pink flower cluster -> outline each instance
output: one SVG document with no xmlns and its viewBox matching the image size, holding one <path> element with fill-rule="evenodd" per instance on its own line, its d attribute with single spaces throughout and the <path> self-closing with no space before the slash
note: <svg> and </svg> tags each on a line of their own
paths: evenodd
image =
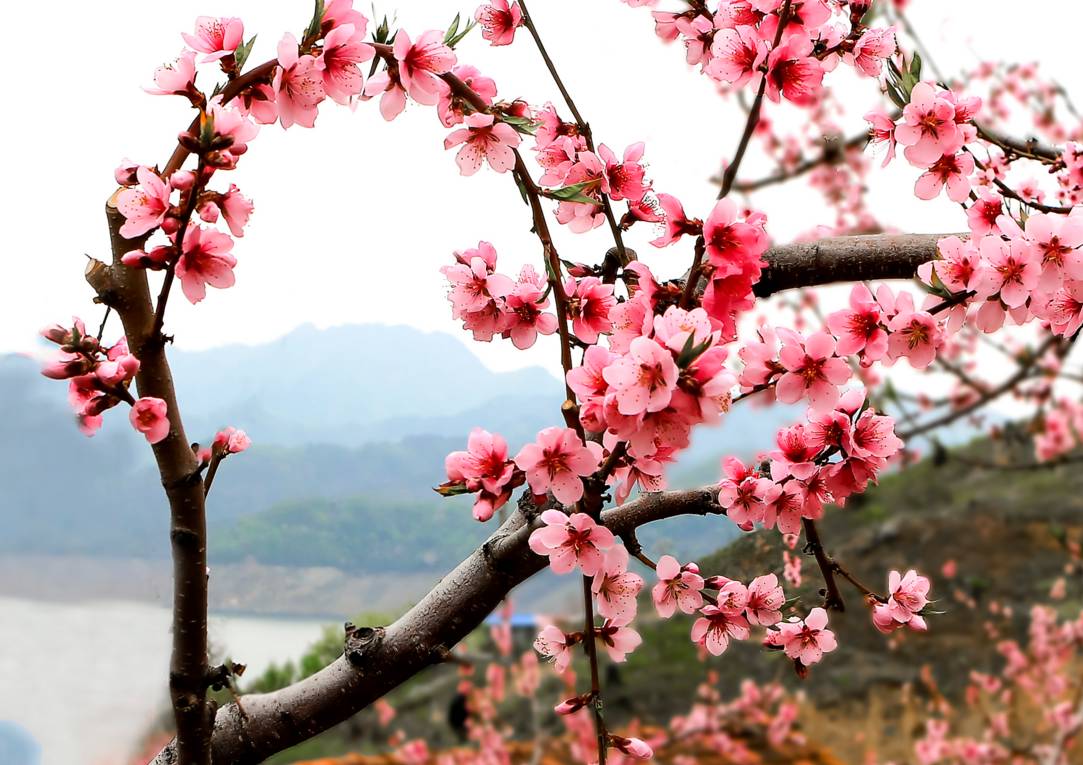
<svg viewBox="0 0 1083 765">
<path fill-rule="evenodd" d="M 800 534 L 803 519 L 820 519 L 826 503 L 844 504 L 849 495 L 862 492 L 902 447 L 902 442 L 894 435 L 894 419 L 864 407 L 865 395 L 859 388 L 843 395 L 835 408 L 825 411 L 810 410 L 807 422 L 781 429 L 776 436 L 776 447 L 750 467 L 733 457 L 723 460 L 724 478 L 719 487 L 719 501 L 733 521 L 746 531 L 761 523 L 766 528 L 777 527 L 782 534 Z M 766 475 L 756 465 L 767 464 Z"/>
<path fill-rule="evenodd" d="M 453 318 L 462 320 L 464 328 L 472 332 L 475 340 L 488 342 L 498 335 L 510 339 L 517 349 L 526 349 L 535 344 L 538 335 L 551 335 L 557 330 L 557 317 L 544 309 L 549 307 L 545 279 L 529 265 L 524 265 L 517 281 L 496 272 L 497 252 L 491 244 L 483 241 L 475 248 L 454 252 L 456 263 L 440 269 L 451 285 L 448 297 L 452 307 Z"/>
<path fill-rule="evenodd" d="M 101 427 L 104 412 L 124 402 L 131 405 L 129 418 L 133 428 L 144 435 L 149 443 L 156 444 L 167 436 L 170 428 L 166 402 L 159 398 L 145 397 L 136 400 L 128 391 L 140 367 L 140 362 L 129 350 L 126 338 L 122 337 L 112 347 L 104 347 L 94 335 L 88 334 L 83 320 L 74 317 L 71 328 L 55 325 L 42 329 L 41 336 L 59 347 L 42 368 L 42 374 L 52 379 L 69 381 L 69 402 L 76 416 L 79 427 L 84 434 L 91 436 Z"/>
<path fill-rule="evenodd" d="M 639 288 L 632 299 L 616 305 L 609 313 L 610 330 L 609 349 L 597 344 L 587 349 L 582 365 L 568 372 L 567 382 L 580 401 L 582 425 L 589 431 L 603 434 L 603 441 L 610 449 L 619 441 L 626 441 L 631 461 L 613 473 L 624 484 L 619 494 L 626 497 L 633 484 L 641 482 L 653 489 L 662 487 L 662 465 L 672 459 L 674 452 L 687 446 L 690 429 L 696 424 L 717 422 L 721 413 L 728 409 L 735 378 L 723 365 L 728 355 L 720 334 L 703 308 L 688 311 L 672 305 L 658 316 L 652 303 L 653 282 L 646 268 L 639 266 Z"/>
<path fill-rule="evenodd" d="M 781 609 L 785 601 L 783 590 L 773 573 L 755 578 L 747 587 L 740 582 L 722 577 L 713 577 L 705 582 L 705 586 L 718 590 L 714 602 L 699 609 L 700 616 L 693 624 L 691 631 L 691 640 L 713 655 L 720 655 L 727 649 L 731 640 L 746 640 L 750 635 L 750 625 L 771 626 L 781 621 Z"/>
<path fill-rule="evenodd" d="M 478 494 L 474 506 L 474 517 L 480 521 L 488 521 L 495 512 L 507 502 L 514 488 L 523 483 L 523 475 L 508 458 L 507 444 L 503 437 L 475 427 L 469 437 L 467 451 L 452 452 L 446 457 L 445 466 L 449 481 L 436 490 L 448 494 L 465 492 Z"/>
<path fill-rule="evenodd" d="M 879 78 L 885 60 L 895 53 L 895 34 L 893 28 L 867 28 L 861 23 L 863 14 L 854 3 L 831 3 L 824 0 L 808 0 L 788 6 L 781 0 L 749 0 L 745 2 L 723 2 L 713 11 L 705 4 L 695 4 L 685 12 L 653 11 L 656 33 L 665 42 L 681 41 L 686 49 L 686 62 L 724 86 L 738 88 L 750 85 L 754 90 L 766 77 L 766 96 L 776 103 L 783 99 L 798 106 L 811 107 L 820 102 L 824 77 L 842 62 L 853 67 L 861 76 Z M 779 19 L 784 7 L 791 7 L 787 19 Z M 625 1 L 634 6 L 652 4 L 635 0 Z"/>
</svg>

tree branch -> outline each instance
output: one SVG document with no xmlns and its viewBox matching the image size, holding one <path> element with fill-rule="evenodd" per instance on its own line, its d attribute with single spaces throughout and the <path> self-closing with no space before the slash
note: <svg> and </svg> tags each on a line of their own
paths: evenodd
<svg viewBox="0 0 1083 765">
<path fill-rule="evenodd" d="M 120 261 L 124 253 L 141 246 L 145 239 L 127 240 L 118 233 L 125 220 L 115 205 L 115 196 L 105 205 L 113 259 L 110 265 L 92 259 L 85 278 L 96 291 L 101 302 L 113 308 L 120 315 L 129 345 L 141 363 L 135 379 L 139 395 L 160 398 L 166 402 L 170 427 L 169 436 L 152 447 L 170 508 L 174 590 L 173 594 L 172 651 L 170 666 L 170 694 L 178 732 L 177 763 L 209 763 L 209 737 L 212 709 L 205 696 L 208 685 L 206 527 L 203 484 L 195 457 L 184 432 L 173 381 L 163 345 L 154 337 L 155 315 L 145 271 L 124 266 Z"/>
<path fill-rule="evenodd" d="M 411 610 L 385 629 L 355 630 L 347 641 L 344 655 L 315 675 L 273 693 L 243 696 L 244 715 L 234 703 L 224 707 L 217 714 L 212 740 L 213 762 L 234 765 L 251 765 L 315 735 L 348 718 L 426 668 L 439 662 L 442 655 L 478 627 L 514 587 L 544 568 L 547 560 L 530 551 L 527 542 L 532 527 L 521 511 L 516 511 L 489 539 L 446 576 Z M 635 500 L 602 513 L 603 523 L 616 534 L 624 535 L 645 524 L 684 514 L 722 514 L 712 487 L 702 489 L 644 494 Z M 175 741 L 159 754 L 152 765 L 173 765 L 176 761 Z"/>
<path fill-rule="evenodd" d="M 899 234 L 895 235 L 867 235 L 829 238 L 805 243 L 799 243 L 772 247 L 764 256 L 768 266 L 753 290 L 757 297 L 765 297 L 787 289 L 822 285 L 837 282 L 882 279 L 908 279 L 914 277 L 918 266 L 937 257 L 937 241 L 951 234 Z"/>
</svg>

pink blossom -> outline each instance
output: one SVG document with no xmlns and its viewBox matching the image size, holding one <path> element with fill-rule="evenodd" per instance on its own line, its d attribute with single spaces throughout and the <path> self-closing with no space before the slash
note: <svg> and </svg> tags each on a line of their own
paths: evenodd
<svg viewBox="0 0 1083 765">
<path fill-rule="evenodd" d="M 235 184 L 230 184 L 229 190 L 221 196 L 218 202 L 228 227 L 235 237 L 243 237 L 243 231 L 248 222 L 250 216 L 254 209 L 253 203 L 241 194 Z"/>
<path fill-rule="evenodd" d="M 990 293 L 999 294 L 1000 300 L 1009 308 L 1015 308 L 1025 304 L 1041 278 L 1041 266 L 1036 257 L 1035 251 L 1023 239 L 1014 239 L 1006 243 L 998 235 L 989 235 L 982 238 L 979 244 L 979 251 L 983 260 L 988 267 L 986 273 L 990 281 Z"/>
<path fill-rule="evenodd" d="M 852 355 L 860 352 L 868 362 L 880 360 L 886 354 L 888 337 L 887 333 L 881 325 L 881 313 L 880 306 L 866 285 L 858 283 L 852 287 L 849 300 L 849 308 L 834 312 L 827 317 L 827 326 L 838 339 L 836 351 L 840 356 Z"/>
<path fill-rule="evenodd" d="M 525 349 L 534 345 L 538 334 L 552 335 L 558 329 L 558 321 L 556 315 L 544 312 L 550 303 L 545 295 L 545 281 L 530 265 L 524 265 L 518 281 L 505 298 L 505 314 L 509 320 L 508 326 L 502 331 L 504 335 L 510 337 L 516 348 Z"/>
<path fill-rule="evenodd" d="M 996 231 L 998 218 L 1003 214 L 1003 198 L 987 189 L 983 189 L 977 192 L 978 197 L 967 210 L 968 225 L 972 233 L 976 236 L 983 236 Z"/>
<path fill-rule="evenodd" d="M 736 222 L 737 210 L 732 200 L 724 199 L 717 202 L 703 226 L 703 234 L 706 247 L 706 254 L 710 263 L 716 266 L 718 276 L 726 276 L 741 273 L 742 263 L 746 261 L 757 261 L 766 249 L 767 241 L 762 229 L 745 222 Z"/>
<path fill-rule="evenodd" d="M 686 233 L 693 233 L 695 229 L 687 218 L 681 202 L 674 196 L 663 193 L 657 193 L 658 202 L 664 215 L 664 231 L 661 236 L 651 241 L 652 245 L 656 247 L 664 247 L 673 243 Z"/>
<path fill-rule="evenodd" d="M 896 153 L 895 122 L 881 109 L 877 109 L 864 114 L 864 118 L 869 124 L 869 139 L 871 143 L 884 143 L 888 146 L 882 166 L 886 167 L 894 158 Z"/>
<path fill-rule="evenodd" d="M 742 477 L 731 476 L 721 482 L 719 488 L 718 503 L 727 510 L 727 516 L 743 530 L 750 531 L 754 524 L 763 521 L 766 508 L 765 497 L 772 483 L 768 480 L 757 477 L 753 470 Z M 729 459 L 739 463 L 734 457 Z"/>
<path fill-rule="evenodd" d="M 424 105 L 436 105 L 443 84 L 438 75 L 450 72 L 456 61 L 455 53 L 444 43 L 444 33 L 433 29 L 424 33 L 414 43 L 404 29 L 400 29 L 396 35 L 394 43 L 394 55 L 398 63 L 398 76 L 402 86 L 412 99 Z"/>
<path fill-rule="evenodd" d="M 755 578 L 749 585 L 747 590 L 748 598 L 745 608 L 745 614 L 750 624 L 764 626 L 771 626 L 781 621 L 781 609 L 785 601 L 785 594 L 775 574 L 767 574 Z"/>
<path fill-rule="evenodd" d="M 196 51 L 204 54 L 203 63 L 215 61 L 233 54 L 238 46 L 243 42 L 243 22 L 238 18 L 227 17 L 219 18 L 201 16 L 196 19 L 194 36 L 183 32 L 182 37 L 189 47 Z"/>
<path fill-rule="evenodd" d="M 755 28 L 750 26 L 739 26 L 735 28 L 722 29 L 715 34 L 711 49 L 712 59 L 705 69 L 705 73 L 718 80 L 732 84 L 736 88 L 741 88 L 757 75 L 761 65 L 767 57 L 769 50 L 769 44 L 760 37 Z"/>
<path fill-rule="evenodd" d="M 612 284 L 606 284 L 596 277 L 586 277 L 578 280 L 570 279 L 564 283 L 564 287 L 568 300 L 568 310 L 573 332 L 578 338 L 589 345 L 596 343 L 600 333 L 609 331 L 612 325 L 608 317 L 610 309 L 616 304 Z"/>
<path fill-rule="evenodd" d="M 627 654 L 635 650 L 642 642 L 641 636 L 634 630 L 624 625 L 617 624 L 608 618 L 597 631 L 597 639 L 601 642 L 612 662 L 620 663 L 625 661 Z"/>
<path fill-rule="evenodd" d="M 807 512 L 805 496 L 800 487 L 800 483 L 796 481 L 789 481 L 784 484 L 773 483 L 767 490 L 764 497 L 765 508 L 763 521 L 766 528 L 777 526 L 780 533 L 787 534 L 798 534 L 801 529 L 801 521 L 803 517 L 818 517 L 818 514 Z"/>
<path fill-rule="evenodd" d="M 364 43 L 365 27 L 364 18 L 359 28 L 352 24 L 345 24 L 337 26 L 326 35 L 321 53 L 316 62 L 316 67 L 322 74 L 323 89 L 327 96 L 341 104 L 348 104 L 352 98 L 361 94 L 363 89 L 363 76 L 358 65 L 374 58 L 374 49 L 369 45 Z"/>
<path fill-rule="evenodd" d="M 522 12 L 517 1 L 509 4 L 508 0 L 488 0 L 485 4 L 479 6 L 475 12 L 474 17 L 482 30 L 482 37 L 490 42 L 494 46 L 502 46 L 511 44 L 514 38 L 515 31 L 522 23 Z"/>
<path fill-rule="evenodd" d="M 895 137 L 898 143 L 904 146 L 907 159 L 912 163 L 922 166 L 927 166 L 937 162 L 944 155 L 952 156 L 962 147 L 964 138 L 955 121 L 955 107 L 952 102 L 938 93 L 933 85 L 927 82 L 919 82 L 913 87 L 909 104 L 903 109 L 903 121 L 895 130 Z"/>
<path fill-rule="evenodd" d="M 154 74 L 154 81 L 157 87 L 144 89 L 147 93 L 155 95 L 183 95 L 194 89 L 195 73 L 195 52 L 185 49 L 172 64 L 166 64 L 157 68 Z"/>
<path fill-rule="evenodd" d="M 1083 217 L 1076 215 L 1065 216 L 1053 214 L 1035 213 L 1027 218 L 1025 226 L 1026 238 L 1033 244 L 1043 270 L 1040 286 L 1046 290 L 1058 286 L 1062 276 L 1075 281 L 1083 280 L 1083 254 L 1079 249 L 1083 244 Z"/>
<path fill-rule="evenodd" d="M 185 296 L 193 305 L 205 299 L 207 285 L 220 289 L 228 288 L 234 285 L 235 277 L 233 270 L 237 261 L 230 251 L 233 246 L 233 240 L 226 234 L 196 225 L 188 225 L 183 241 L 183 251 L 176 264 L 175 270 Z"/>
<path fill-rule="evenodd" d="M 704 586 L 704 581 L 693 564 L 682 567 L 676 559 L 668 555 L 664 555 L 657 561 L 656 570 L 659 581 L 652 589 L 652 599 L 659 615 L 665 618 L 671 617 L 678 608 L 686 614 L 692 614 L 704 604 L 701 592 Z"/>
<path fill-rule="evenodd" d="M 969 177 L 974 171 L 974 159 L 968 152 L 957 154 L 946 154 L 935 161 L 917 180 L 915 186 L 915 194 L 919 199 L 928 200 L 935 199 L 946 186 L 948 198 L 953 202 L 962 203 L 968 199 L 971 188 Z"/>
<path fill-rule="evenodd" d="M 445 468 L 450 482 L 464 484 L 469 491 L 478 493 L 473 512 L 476 519 L 483 522 L 489 520 L 497 509 L 507 502 L 510 496 L 514 467 L 508 459 L 507 443 L 503 437 L 475 427 L 471 432 L 468 441 L 467 451 L 459 451 L 448 454 L 445 460 Z"/>
<path fill-rule="evenodd" d="M 852 52 L 845 57 L 859 72 L 868 77 L 876 78 L 880 76 L 883 66 L 883 60 L 894 54 L 896 48 L 895 31 L 892 27 L 867 29 L 854 45 Z"/>
<path fill-rule="evenodd" d="M 871 409 L 866 409 L 855 422 L 852 434 L 850 453 L 860 458 L 872 457 L 886 459 L 895 455 L 905 444 L 894 434 L 894 420 L 891 416 L 880 415 Z"/>
<path fill-rule="evenodd" d="M 610 743 L 617 749 L 632 758 L 646 760 L 652 759 L 654 753 L 652 748 L 645 742 L 638 738 L 628 738 L 611 734 L 610 737 Z M 640 0 L 626 0 L 629 4 L 642 3 Z"/>
<path fill-rule="evenodd" d="M 890 332 L 888 352 L 892 360 L 905 356 L 915 369 L 924 369 L 934 360 L 940 339 L 939 330 L 933 316 L 923 311 L 917 312 L 910 310 L 913 301 L 906 301 L 905 306 L 889 323 Z M 908 292 L 899 296 L 909 298 Z"/>
<path fill-rule="evenodd" d="M 914 570 L 907 571 L 905 575 L 900 575 L 898 571 L 889 572 L 889 596 L 887 604 L 891 616 L 900 623 L 906 623 L 916 616 L 927 605 L 930 582 L 926 577 L 920 575 Z"/>
<path fill-rule="evenodd" d="M 406 93 L 398 77 L 397 69 L 389 68 L 370 77 L 363 90 L 364 98 L 370 98 L 381 94 L 380 109 L 381 114 L 386 121 L 392 121 L 404 111 L 406 104 Z"/>
<path fill-rule="evenodd" d="M 816 431 L 811 427 L 807 429 L 803 422 L 780 430 L 776 434 L 776 448 L 768 454 L 772 462 L 771 468 L 772 478 L 776 481 L 781 481 L 789 476 L 803 480 L 809 478 L 817 469 L 813 460 L 823 447 L 824 439 L 811 437 Z"/>
<path fill-rule="evenodd" d="M 970 240 L 964 241 L 954 235 L 938 240 L 937 249 L 941 258 L 929 264 L 925 264 L 919 269 L 919 273 L 926 282 L 932 283 L 930 268 L 944 285 L 954 292 L 972 290 L 979 291 L 981 297 L 986 297 L 992 292 L 982 286 L 987 281 L 985 272 L 982 268 L 977 248 Z"/>
<path fill-rule="evenodd" d="M 792 332 L 781 333 L 782 345 L 780 352 L 780 362 L 786 371 L 779 379 L 776 389 L 778 400 L 784 403 L 794 403 L 806 396 L 815 411 L 825 411 L 833 407 L 839 398 L 838 386 L 847 382 L 851 376 L 851 370 L 844 360 L 835 356 L 836 344 L 834 338 L 826 332 L 817 332 L 804 339 Z"/>
<path fill-rule="evenodd" d="M 581 478 L 589 476 L 598 470 L 602 448 L 592 441 L 585 445 L 573 429 L 568 428 L 550 427 L 539 432 L 537 442 L 523 447 L 515 458 L 515 463 L 525 472 L 532 491 L 537 495 L 543 495 L 550 489 L 558 501 L 564 504 L 573 504 L 581 498 L 584 490 Z"/>
<path fill-rule="evenodd" d="M 445 149 L 464 144 L 455 157 L 461 173 L 465 176 L 473 175 L 481 166 L 483 161 L 487 162 L 495 172 L 504 173 L 515 164 L 514 148 L 520 144 L 520 136 L 511 126 L 503 122 L 495 122 L 492 114 L 475 113 L 466 117 L 464 121 L 467 127 L 455 130 L 444 141 Z"/>
<path fill-rule="evenodd" d="M 1083 325 L 1083 282 L 1070 282 L 1052 296 L 1044 310 L 1045 314 L 1050 322 L 1052 330 L 1057 334 L 1066 337 L 1074 335 Z"/>
<path fill-rule="evenodd" d="M 827 611 L 818 607 L 813 609 L 803 621 L 793 618 L 778 625 L 779 642 L 787 656 L 807 667 L 819 662 L 825 653 L 835 650 L 837 643 L 834 633 L 826 628 L 828 621 Z"/>
<path fill-rule="evenodd" d="M 770 100 L 776 103 L 780 102 L 780 96 L 799 106 L 812 106 L 820 96 L 824 71 L 823 65 L 815 58 L 811 56 L 812 46 L 810 39 L 804 34 L 795 34 L 785 40 L 769 54 L 767 64 L 768 69 L 766 94 Z"/>
<path fill-rule="evenodd" d="M 168 436 L 170 428 L 166 402 L 160 398 L 148 397 L 142 397 L 133 404 L 130 413 L 130 420 L 133 427 L 145 436 L 149 444 L 156 444 Z"/>
<path fill-rule="evenodd" d="M 712 605 L 706 605 L 699 612 L 703 615 L 694 622 L 691 632 L 692 641 L 702 646 L 711 654 L 717 656 L 722 654 L 727 648 L 731 639 L 740 640 L 748 639 L 750 626 L 744 616 Z"/>
<path fill-rule="evenodd" d="M 618 359 L 604 370 L 603 376 L 615 392 L 620 413 L 626 415 L 632 415 L 663 410 L 669 403 L 677 382 L 678 371 L 671 352 L 650 338 L 640 337 L 632 341 L 628 354 Z"/>
<path fill-rule="evenodd" d="M 608 146 L 601 144 L 598 148 L 598 156 L 604 165 L 602 191 L 608 194 L 613 201 L 627 200 L 634 201 L 641 200 L 650 186 L 644 182 L 644 168 L 641 162 L 645 147 L 641 141 L 627 147 L 620 162 Z"/>
<path fill-rule="evenodd" d="M 277 46 L 278 64 L 272 85 L 275 94 L 279 120 L 284 129 L 296 124 L 312 129 L 318 111 L 318 105 L 325 97 L 323 76 L 314 57 L 310 55 L 299 56 L 298 40 L 290 33 L 286 33 Z"/>
<path fill-rule="evenodd" d="M 874 606 L 872 615 L 873 623 L 877 630 L 885 634 L 889 634 L 902 627 L 906 627 L 918 632 L 925 632 L 928 628 L 926 621 L 923 617 L 915 615 L 902 623 L 893 617 L 891 608 L 888 604 L 879 603 Z"/>
<path fill-rule="evenodd" d="M 489 242 L 480 241 L 477 248 L 455 253 L 457 264 L 445 266 L 440 269 L 452 286 L 448 298 L 452 305 L 453 318 L 464 318 L 467 314 L 485 309 L 494 299 L 503 298 L 514 289 L 514 283 L 506 276 L 494 272 L 497 255 L 495 249 Z"/>
<path fill-rule="evenodd" d="M 245 431 L 230 426 L 216 433 L 213 443 L 214 448 L 228 454 L 236 454 L 246 451 L 251 445 L 251 440 Z"/>
<path fill-rule="evenodd" d="M 603 552 L 613 546 L 615 541 L 612 532 L 597 523 L 584 513 L 574 513 L 570 516 L 559 510 L 547 510 L 540 515 L 544 526 L 533 531 L 529 538 L 529 545 L 532 551 L 541 556 L 548 556 L 550 568 L 557 574 L 568 573 L 578 566 L 585 576 L 594 576 L 602 569 L 604 561 Z"/>
<path fill-rule="evenodd" d="M 557 673 L 563 673 L 568 667 L 572 659 L 571 645 L 568 644 L 568 639 L 564 632 L 554 625 L 548 625 L 542 629 L 533 644 L 536 651 L 554 663 L 554 668 Z"/>
<path fill-rule="evenodd" d="M 126 219 L 120 230 L 121 235 L 129 239 L 137 238 L 161 226 L 170 208 L 170 197 L 172 189 L 150 168 L 139 166 L 136 171 L 139 187 L 121 189 L 116 196 L 116 207 Z"/>
<path fill-rule="evenodd" d="M 222 104 L 220 95 L 209 103 L 209 114 L 213 122 L 214 131 L 217 136 L 230 139 L 230 145 L 219 152 L 219 159 L 215 166 L 232 170 L 240 156 L 246 153 L 248 142 L 254 139 L 259 131 L 259 126 L 250 120 L 247 114 L 237 108 L 231 108 Z M 173 185 L 177 189 L 175 173 Z"/>
<path fill-rule="evenodd" d="M 618 626 L 628 625 L 634 617 L 636 612 L 636 597 L 644 585 L 644 579 L 637 574 L 628 571 L 629 555 L 627 548 L 622 545 L 614 545 L 605 554 L 602 567 L 594 576 L 592 584 L 592 591 L 597 601 L 597 613 Z"/>
<path fill-rule="evenodd" d="M 325 4 L 321 25 L 321 30 L 325 35 L 335 28 L 342 25 L 351 24 L 363 33 L 367 26 L 368 21 L 361 13 L 353 8 L 353 0 L 331 0 Z"/>
</svg>

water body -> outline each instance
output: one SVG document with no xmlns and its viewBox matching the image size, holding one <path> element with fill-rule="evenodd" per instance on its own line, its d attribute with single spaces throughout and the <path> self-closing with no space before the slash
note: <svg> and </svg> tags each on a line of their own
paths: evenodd
<svg viewBox="0 0 1083 765">
<path fill-rule="evenodd" d="M 128 765 L 142 736 L 168 707 L 167 678 L 170 643 L 170 615 L 168 609 L 152 604 L 110 601 L 68 603 L 36 601 L 4 597 L 0 599 L 0 756 L 9 741 L 13 752 L 24 752 L 25 765 Z M 269 664 L 299 657 L 320 635 L 327 620 L 257 617 L 211 614 L 210 635 L 213 647 L 248 665 L 248 677 L 259 675 Z"/>
</svg>

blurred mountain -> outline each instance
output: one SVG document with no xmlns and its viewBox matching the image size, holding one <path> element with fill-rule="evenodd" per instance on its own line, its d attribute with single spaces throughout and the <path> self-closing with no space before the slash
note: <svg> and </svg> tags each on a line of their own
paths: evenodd
<svg viewBox="0 0 1083 765">
<path fill-rule="evenodd" d="M 433 565 L 443 565 L 474 547 L 491 530 L 472 521 L 466 501 L 440 500 L 430 489 L 444 478 L 443 459 L 449 451 L 463 448 L 470 428 L 480 425 L 505 436 L 513 453 L 545 426 L 555 424 L 561 386 L 553 376 L 538 367 L 500 374 L 487 369 L 457 337 L 399 326 L 362 325 L 319 330 L 306 325 L 269 344 L 170 354 L 189 436 L 204 441 L 225 424 L 244 428 L 254 439 L 252 450 L 225 463 L 211 495 L 208 521 L 216 536 L 211 559 L 252 560 L 271 565 L 335 566 L 358 572 L 349 551 L 359 542 L 397 539 L 420 528 L 443 529 L 425 544 Z M 149 449 L 119 411 L 106 417 L 102 431 L 91 440 L 78 433 L 65 403 L 66 385 L 41 378 L 35 360 L 0 355 L 0 488 L 0 553 L 156 558 L 167 555 L 168 517 Z M 673 486 L 699 485 L 719 479 L 719 457 L 730 453 L 747 456 L 770 446 L 775 429 L 799 416 L 796 408 L 741 405 L 719 427 L 697 429 L 692 446 L 670 472 Z M 655 547 L 689 556 L 717 548 L 730 537 L 702 518 L 683 518 L 642 532 Z"/>
</svg>

